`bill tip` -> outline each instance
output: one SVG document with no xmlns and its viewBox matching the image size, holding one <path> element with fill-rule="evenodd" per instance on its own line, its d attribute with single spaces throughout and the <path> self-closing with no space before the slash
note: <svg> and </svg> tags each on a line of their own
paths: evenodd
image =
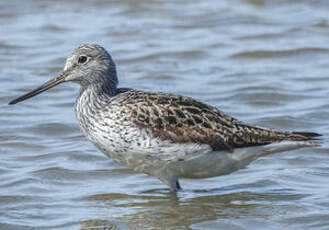
<svg viewBox="0 0 329 230">
<path fill-rule="evenodd" d="M 8 105 L 13 105 L 17 103 L 17 101 L 15 100 L 13 100 L 9 102 Z"/>
</svg>

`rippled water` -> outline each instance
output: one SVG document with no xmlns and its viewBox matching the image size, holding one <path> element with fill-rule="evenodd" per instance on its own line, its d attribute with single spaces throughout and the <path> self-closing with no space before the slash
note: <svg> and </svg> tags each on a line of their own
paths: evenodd
<svg viewBox="0 0 329 230">
<path fill-rule="evenodd" d="M 13 0 L 0 2 L 0 75 L 1 79 L 0 108 L 0 229 L 106 229 L 150 229 L 329 229 L 329 147 L 327 142 L 329 107 L 329 26 L 328 1 L 272 1 L 268 0 L 198 1 L 88 1 Z M 42 95 L 15 106 L 7 106 L 8 100 L 33 88 L 59 73 L 63 67 L 65 59 L 75 46 L 90 42 L 99 43 L 109 49 L 117 64 L 121 86 L 185 94 L 219 107 L 226 112 L 244 121 L 281 129 L 318 132 L 324 134 L 322 146 L 275 154 L 258 159 L 246 168 L 230 175 L 210 179 L 181 181 L 184 190 L 176 196 L 168 191 L 165 185 L 153 178 L 122 168 L 104 156 L 81 135 L 73 111 L 73 105 L 78 89 L 76 85 L 64 84 Z"/>
</svg>

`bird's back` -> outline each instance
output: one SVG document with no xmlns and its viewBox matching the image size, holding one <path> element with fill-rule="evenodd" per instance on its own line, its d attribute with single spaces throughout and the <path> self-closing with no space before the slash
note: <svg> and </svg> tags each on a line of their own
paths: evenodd
<svg viewBox="0 0 329 230">
<path fill-rule="evenodd" d="M 176 143 L 198 143 L 207 144 L 211 146 L 213 150 L 223 150 L 232 151 L 236 148 L 269 144 L 275 142 L 279 142 L 284 140 L 303 141 L 311 139 L 318 135 L 314 133 L 292 132 L 284 132 L 253 125 L 249 125 L 227 115 L 214 107 L 185 96 L 163 93 L 159 93 L 131 90 L 117 96 L 121 106 L 121 111 L 135 124 L 141 128 L 151 129 L 153 136 Z"/>
</svg>

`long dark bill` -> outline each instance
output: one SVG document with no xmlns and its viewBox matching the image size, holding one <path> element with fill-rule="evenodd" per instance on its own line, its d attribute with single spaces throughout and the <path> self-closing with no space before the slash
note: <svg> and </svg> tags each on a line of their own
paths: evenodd
<svg viewBox="0 0 329 230">
<path fill-rule="evenodd" d="M 8 103 L 10 105 L 12 105 L 25 100 L 41 93 L 61 83 L 65 81 L 65 74 L 61 74 L 61 75 L 48 81 L 39 87 L 13 100 Z"/>
</svg>

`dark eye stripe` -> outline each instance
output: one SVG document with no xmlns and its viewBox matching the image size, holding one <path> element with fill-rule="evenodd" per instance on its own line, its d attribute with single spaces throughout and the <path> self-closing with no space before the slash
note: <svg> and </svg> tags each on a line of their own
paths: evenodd
<svg viewBox="0 0 329 230">
<path fill-rule="evenodd" d="M 83 63 L 87 61 L 87 57 L 85 56 L 80 56 L 78 60 L 78 63 Z"/>
</svg>

